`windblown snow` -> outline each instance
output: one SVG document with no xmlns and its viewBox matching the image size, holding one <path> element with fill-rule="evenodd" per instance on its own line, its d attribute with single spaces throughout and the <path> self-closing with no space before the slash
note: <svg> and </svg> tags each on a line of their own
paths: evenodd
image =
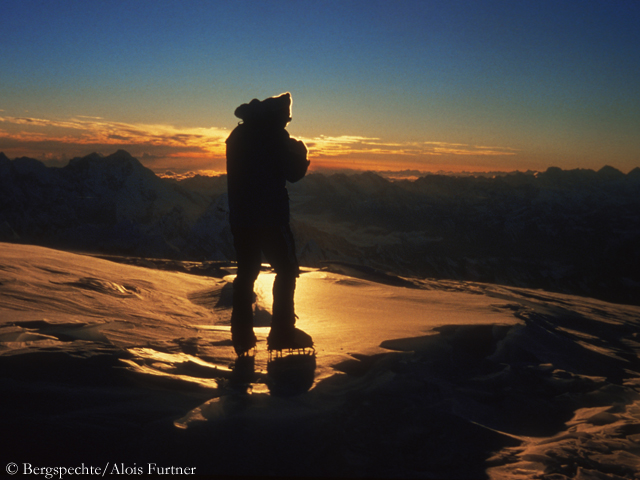
<svg viewBox="0 0 640 480">
<path fill-rule="evenodd" d="M 195 468 L 197 474 L 269 476 L 536 479 L 639 478 L 640 464 L 640 308 L 545 291 L 470 282 L 373 278 L 362 271 L 306 269 L 299 279 L 296 297 L 298 326 L 313 335 L 317 347 L 311 389 L 281 396 L 270 381 L 265 340 L 268 333 L 272 273 L 265 269 L 256 286 L 256 331 L 259 339 L 254 371 L 244 391 L 233 387 L 235 359 L 229 333 L 232 268 L 220 268 L 208 276 L 129 265 L 35 246 L 0 244 L 0 385 L 3 402 L 1 429 L 5 461 L 45 466 L 57 464 L 178 465 Z"/>
</svg>

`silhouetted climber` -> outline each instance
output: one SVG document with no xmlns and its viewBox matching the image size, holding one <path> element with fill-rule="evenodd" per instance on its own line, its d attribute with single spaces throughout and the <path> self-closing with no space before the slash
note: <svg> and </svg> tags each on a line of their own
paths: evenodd
<svg viewBox="0 0 640 480">
<path fill-rule="evenodd" d="M 269 350 L 313 347 L 311 336 L 295 328 L 294 293 L 299 270 L 293 238 L 289 223 L 289 202 L 286 181 L 295 182 L 304 177 L 308 168 L 307 149 L 303 142 L 291 138 L 285 128 L 291 120 L 291 94 L 285 93 L 262 101 L 255 99 L 238 107 L 233 114 L 242 120 L 227 139 L 227 174 L 230 220 L 237 260 L 237 276 L 233 283 L 233 309 L 231 321 L 232 341 L 237 354 L 241 355 L 257 345 L 253 327 L 253 316 L 254 284 L 260 272 L 262 253 L 277 273 L 273 288 L 273 310 L 271 329 L 267 340 Z"/>
</svg>

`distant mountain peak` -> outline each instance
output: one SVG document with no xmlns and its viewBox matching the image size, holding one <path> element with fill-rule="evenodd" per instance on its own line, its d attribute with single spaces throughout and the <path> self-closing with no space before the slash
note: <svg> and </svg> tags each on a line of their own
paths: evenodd
<svg viewBox="0 0 640 480">
<path fill-rule="evenodd" d="M 137 158 L 133 157 L 130 153 L 124 150 L 117 150 L 115 153 L 105 156 L 95 152 L 80 158 L 75 158 L 70 161 L 68 165 L 69 168 L 112 168 L 115 166 L 127 166 L 127 168 L 141 169 L 148 170 L 140 162 Z"/>
<path fill-rule="evenodd" d="M 606 165 L 599 170 L 597 172 L 599 176 L 603 177 L 607 177 L 612 179 L 625 177 L 624 176 L 624 174 L 619 170 L 611 166 Z"/>
<path fill-rule="evenodd" d="M 554 175 L 560 175 L 564 172 L 563 171 L 560 167 L 554 166 L 550 166 L 552 167 L 548 167 L 544 174 L 549 176 Z"/>
<path fill-rule="evenodd" d="M 94 162 L 103 158 L 103 156 L 97 152 L 93 152 L 83 157 L 76 157 L 70 160 L 67 167 L 79 166 L 77 165 L 87 164 L 90 162 Z"/>
<path fill-rule="evenodd" d="M 640 179 L 640 167 L 636 167 L 630 171 L 627 175 L 629 178 Z"/>
<path fill-rule="evenodd" d="M 119 149 L 114 153 L 104 158 L 110 159 L 108 158 L 115 158 L 132 159 L 137 161 L 137 159 L 131 155 L 128 151 L 121 149 Z"/>
</svg>

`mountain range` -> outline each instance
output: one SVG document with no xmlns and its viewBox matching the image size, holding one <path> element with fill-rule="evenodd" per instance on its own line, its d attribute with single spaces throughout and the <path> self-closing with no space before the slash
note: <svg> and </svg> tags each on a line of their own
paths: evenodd
<svg viewBox="0 0 640 480">
<path fill-rule="evenodd" d="M 625 174 L 613 168 L 565 170 L 553 167 L 543 172 L 512 173 L 492 176 L 425 175 L 417 179 L 393 181 L 371 172 L 327 175 L 312 173 L 298 183 L 289 185 L 293 226 L 301 264 L 386 281 L 397 276 L 487 282 L 577 294 L 621 303 L 640 304 L 640 167 Z M 93 154 L 71 160 L 65 168 L 48 167 L 38 160 L 23 157 L 10 160 L 0 152 L 0 241 L 33 244 L 102 255 L 188 260 L 213 265 L 234 260 L 232 238 L 227 219 L 226 178 L 198 176 L 180 181 L 159 177 L 122 149 L 109 156 Z"/>
</svg>

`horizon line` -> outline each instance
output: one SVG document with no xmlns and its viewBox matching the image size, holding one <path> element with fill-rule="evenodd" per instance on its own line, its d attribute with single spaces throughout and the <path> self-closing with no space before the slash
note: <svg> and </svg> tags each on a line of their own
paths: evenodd
<svg viewBox="0 0 640 480">
<path fill-rule="evenodd" d="M 388 179 L 402 179 L 417 178 L 430 175 L 465 176 L 499 176 L 519 173 L 533 175 L 556 169 L 566 172 L 578 170 L 598 172 L 604 169 L 612 169 L 626 175 L 635 170 L 640 170 L 640 167 L 635 167 L 626 172 L 607 164 L 598 169 L 588 168 L 575 168 L 571 169 L 554 166 L 550 166 L 543 170 L 530 168 L 526 170 L 516 169 L 489 170 L 431 169 L 424 170 L 412 168 L 387 169 L 357 168 L 342 166 L 332 166 L 325 164 L 318 166 L 311 164 L 308 174 L 320 174 L 327 175 L 340 174 L 353 175 L 367 173 L 373 173 Z M 133 158 L 160 178 L 170 178 L 182 180 L 198 176 L 207 177 L 217 177 L 226 175 L 226 170 L 202 169 L 191 169 L 185 170 L 178 168 L 153 168 L 144 164 L 143 160 L 123 149 L 118 149 L 114 152 L 107 155 L 94 151 L 84 155 L 62 160 L 55 158 L 49 160 L 25 156 L 10 158 L 1 150 L 0 155 L 11 161 L 26 158 L 37 161 L 49 168 L 64 168 L 73 160 L 85 158 L 96 154 L 101 158 L 107 158 L 123 152 Z"/>
</svg>

